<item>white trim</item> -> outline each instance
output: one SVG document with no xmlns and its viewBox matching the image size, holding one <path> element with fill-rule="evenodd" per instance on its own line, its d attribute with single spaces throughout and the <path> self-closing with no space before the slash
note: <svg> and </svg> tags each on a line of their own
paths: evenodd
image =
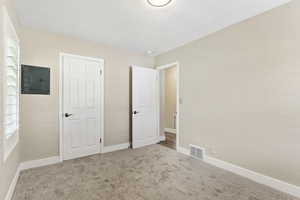
<svg viewBox="0 0 300 200">
<path fill-rule="evenodd" d="M 165 132 L 176 134 L 177 133 L 176 129 L 170 128 L 165 128 Z"/>
<path fill-rule="evenodd" d="M 64 160 L 63 155 L 63 57 L 66 56 L 83 59 L 92 60 L 98 62 L 103 65 L 100 66 L 102 71 L 100 82 L 101 82 L 101 101 L 100 106 L 101 111 L 100 115 L 101 131 L 100 136 L 102 141 L 100 145 L 100 153 L 103 153 L 104 149 L 104 125 L 105 127 L 104 120 L 104 103 L 105 97 L 104 99 L 105 91 L 104 81 L 105 67 L 105 63 L 104 59 L 100 58 L 97 58 L 82 56 L 66 53 L 61 52 L 59 55 L 59 106 L 59 139 L 60 137 L 59 146 L 59 157 L 61 162 Z"/>
<path fill-rule="evenodd" d="M 101 83 L 101 101 L 100 105 L 101 109 L 100 117 L 101 123 L 101 131 L 100 138 L 101 136 L 100 153 L 104 152 L 103 151 L 105 138 L 104 139 L 105 128 L 104 130 L 105 124 L 105 117 L 104 113 L 105 107 L 104 101 L 105 103 L 105 80 L 105 61 L 106 60 L 102 59 L 102 65 L 103 63 L 101 70 L 102 70 L 101 77 L 102 77 L 100 81 Z"/>
<path fill-rule="evenodd" d="M 17 184 L 18 179 L 20 174 L 20 167 L 18 167 L 16 171 L 15 175 L 12 181 L 11 182 L 11 183 L 5 197 L 5 200 L 11 200 L 13 196 L 15 189 L 15 188 Z"/>
<path fill-rule="evenodd" d="M 133 149 L 138 148 L 144 147 L 150 145 L 156 144 L 160 142 L 160 136 L 155 136 L 157 137 L 150 139 L 152 140 L 142 141 L 137 141 L 134 143 L 133 143 L 132 147 Z"/>
<path fill-rule="evenodd" d="M 20 163 L 17 169 L 14 177 L 12 181 L 7 192 L 4 200 L 11 200 L 13 196 L 15 188 L 17 184 L 18 179 L 21 171 L 33 168 L 41 167 L 59 163 L 61 162 L 59 156 L 54 156 L 56 157 L 51 157 L 43 159 L 30 161 Z"/>
<path fill-rule="evenodd" d="M 40 167 L 56 164 L 61 162 L 60 157 L 58 156 L 53 156 L 55 157 L 51 157 L 37 160 L 28 161 L 20 163 L 19 167 L 22 172 L 22 170 L 26 170 L 28 169 Z"/>
<path fill-rule="evenodd" d="M 174 62 L 172 63 L 160 66 L 157 66 L 156 69 L 160 71 L 168 68 L 176 66 L 177 68 L 177 74 L 176 72 L 177 78 L 177 87 L 176 85 L 177 93 L 177 100 L 176 104 L 177 108 L 176 126 L 176 150 L 179 151 L 180 151 L 179 143 L 180 127 L 180 63 L 178 62 Z M 159 105 L 160 107 L 160 102 Z"/>
<path fill-rule="evenodd" d="M 177 148 L 177 152 L 184 154 L 188 156 L 190 156 L 190 151 L 188 149 L 178 146 Z"/>
<path fill-rule="evenodd" d="M 271 177 L 252 171 L 224 161 L 211 157 L 206 157 L 205 162 L 234 173 L 239 175 L 250 179 L 261 184 L 263 184 L 278 190 L 289 194 L 298 197 L 300 197 L 300 187 L 287 183 Z"/>
<path fill-rule="evenodd" d="M 121 144 L 109 146 L 104 147 L 103 152 L 103 153 L 107 153 L 121 150 L 127 149 L 131 146 L 130 145 L 129 143 L 123 143 L 125 144 Z"/>
<path fill-rule="evenodd" d="M 282 192 L 287 193 L 296 197 L 300 197 L 300 187 L 295 185 L 290 184 L 286 182 L 270 177 L 250 170 L 218 159 L 209 156 L 205 156 L 204 162 L 205 162 L 220 168 L 231 172 L 236 174 L 247 178 L 258 183 L 265 185 Z M 189 150 L 185 148 L 182 147 L 178 147 L 178 152 L 182 153 L 189 156 Z"/>
<path fill-rule="evenodd" d="M 155 106 L 156 108 L 156 124 L 157 128 L 156 126 L 157 132 L 157 142 L 155 143 L 158 143 L 162 141 L 160 137 L 161 137 L 160 134 L 161 134 L 160 131 L 161 130 L 160 127 L 160 78 L 159 71 L 155 69 L 156 71 L 156 100 Z"/>
<path fill-rule="evenodd" d="M 63 124 L 63 66 L 63 55 L 64 54 L 60 53 L 59 58 L 59 111 L 58 115 L 59 113 L 58 119 L 59 117 L 59 154 L 60 160 L 62 163 L 63 159 Z"/>
<path fill-rule="evenodd" d="M 100 62 L 100 63 L 104 62 L 104 59 L 100 58 L 89 57 L 87 56 L 83 56 L 67 53 L 62 52 L 61 51 L 60 56 L 67 56 L 75 58 L 83 59 L 91 61 L 91 60 L 93 61 Z"/>
<path fill-rule="evenodd" d="M 156 67 L 157 70 L 164 70 L 171 67 L 174 67 L 176 65 L 177 66 L 180 64 L 178 62 L 174 62 L 169 64 L 168 64 Z"/>
</svg>

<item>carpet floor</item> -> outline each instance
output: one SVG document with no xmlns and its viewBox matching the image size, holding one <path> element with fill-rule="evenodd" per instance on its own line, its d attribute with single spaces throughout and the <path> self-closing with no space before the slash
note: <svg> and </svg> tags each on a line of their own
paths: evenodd
<svg viewBox="0 0 300 200">
<path fill-rule="evenodd" d="M 21 172 L 13 198 L 13 200 L 300 200 L 293 197 L 252 181 L 186 156 L 161 145 L 154 145 L 134 150 L 127 150 L 82 158 L 63 162 L 59 164 L 38 168 L 28 170 Z"/>
</svg>

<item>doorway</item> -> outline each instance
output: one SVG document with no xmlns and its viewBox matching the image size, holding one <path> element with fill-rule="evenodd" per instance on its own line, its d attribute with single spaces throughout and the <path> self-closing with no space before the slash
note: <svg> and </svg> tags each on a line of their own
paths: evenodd
<svg viewBox="0 0 300 200">
<path fill-rule="evenodd" d="M 179 71 L 179 64 L 177 63 L 170 64 L 158 67 L 156 69 L 137 66 L 132 66 L 131 69 L 131 111 L 131 117 L 132 147 L 135 148 L 143 147 L 148 145 L 160 143 L 177 150 L 179 139 Z M 170 86 L 172 90 L 170 94 L 164 94 L 165 78 L 166 78 L 164 74 L 168 74 L 170 70 Z M 165 111 L 165 100 L 166 96 L 173 96 L 172 100 L 172 104 L 168 104 L 168 108 Z M 165 112 L 168 117 L 166 121 L 164 117 Z M 174 83 L 174 77 L 176 81 Z"/>
<path fill-rule="evenodd" d="M 60 154 L 61 160 L 67 160 L 95 154 L 102 152 L 104 123 L 103 116 L 103 102 L 104 98 L 103 76 L 104 62 L 102 59 L 98 59 L 67 54 L 61 54 L 60 59 L 60 122 Z"/>
<path fill-rule="evenodd" d="M 178 132 L 179 124 L 179 117 L 178 119 L 179 113 L 179 63 L 172 63 L 166 65 L 157 67 L 159 75 L 159 93 L 160 97 L 159 102 L 159 113 L 160 117 L 159 121 L 160 127 L 160 134 L 161 140 L 160 144 L 173 149 L 177 149 L 179 141 L 179 130 Z"/>
</svg>

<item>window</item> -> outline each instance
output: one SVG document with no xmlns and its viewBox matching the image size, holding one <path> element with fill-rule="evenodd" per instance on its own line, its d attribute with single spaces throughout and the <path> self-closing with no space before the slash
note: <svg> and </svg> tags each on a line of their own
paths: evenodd
<svg viewBox="0 0 300 200">
<path fill-rule="evenodd" d="M 3 70 L 3 110 L 2 117 L 3 115 L 4 142 L 3 140 L 4 148 L 4 161 L 8 157 L 18 142 L 19 138 L 19 105 L 20 83 L 19 78 L 20 80 L 19 72 L 20 74 L 19 53 L 19 40 L 15 30 L 6 10 L 4 8 L 3 13 L 3 28 L 4 32 L 3 37 L 4 61 Z"/>
</svg>

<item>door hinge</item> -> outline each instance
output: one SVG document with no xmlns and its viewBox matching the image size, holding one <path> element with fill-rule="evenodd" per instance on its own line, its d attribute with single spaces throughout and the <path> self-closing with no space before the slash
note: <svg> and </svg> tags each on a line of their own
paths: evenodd
<svg viewBox="0 0 300 200">
<path fill-rule="evenodd" d="M 102 138 L 101 137 L 99 141 L 100 141 L 101 144 L 102 142 Z"/>
<path fill-rule="evenodd" d="M 100 77 L 102 74 L 102 69 L 100 69 Z"/>
</svg>

